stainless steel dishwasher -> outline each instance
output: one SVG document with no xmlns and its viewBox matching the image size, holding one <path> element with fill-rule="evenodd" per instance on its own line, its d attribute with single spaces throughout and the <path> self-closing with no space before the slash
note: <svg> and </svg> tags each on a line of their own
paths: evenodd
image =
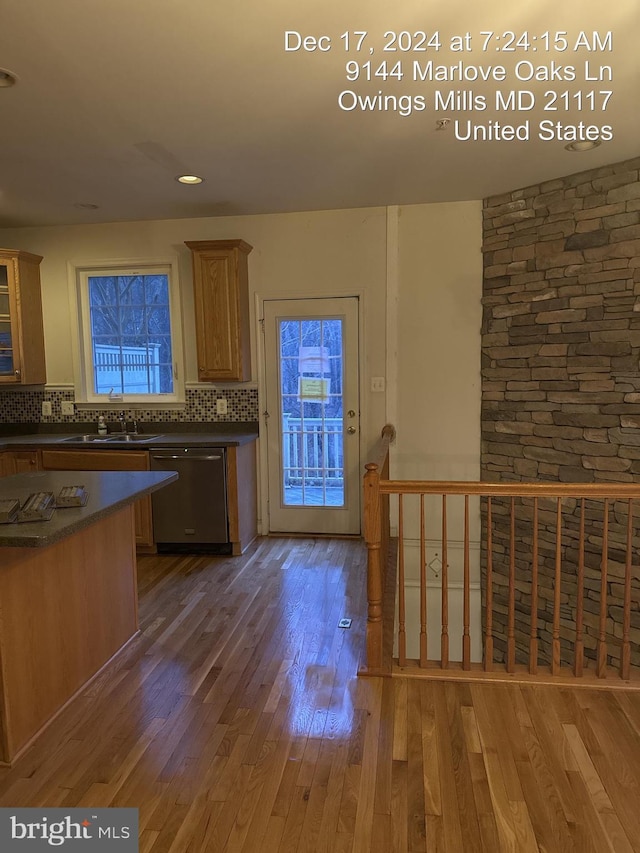
<svg viewBox="0 0 640 853">
<path fill-rule="evenodd" d="M 191 447 L 187 448 L 155 448 L 150 451 L 150 470 L 177 471 L 180 477 L 177 481 L 152 495 L 154 538 L 159 552 L 173 552 L 204 551 L 218 553 L 231 553 L 228 530 L 225 448 L 217 447 Z"/>
</svg>

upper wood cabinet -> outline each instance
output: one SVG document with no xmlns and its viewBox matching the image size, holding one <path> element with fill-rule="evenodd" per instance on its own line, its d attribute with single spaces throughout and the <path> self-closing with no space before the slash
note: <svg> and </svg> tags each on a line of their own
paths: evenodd
<svg viewBox="0 0 640 853">
<path fill-rule="evenodd" d="M 46 378 L 43 325 L 39 265 L 43 258 L 24 251 L 0 249 L 0 384 L 45 384 Z"/>
<path fill-rule="evenodd" d="M 241 239 L 186 242 L 192 253 L 193 265 L 198 376 L 201 381 L 248 381 L 251 377 L 249 309 L 247 259 L 252 247 Z"/>
</svg>

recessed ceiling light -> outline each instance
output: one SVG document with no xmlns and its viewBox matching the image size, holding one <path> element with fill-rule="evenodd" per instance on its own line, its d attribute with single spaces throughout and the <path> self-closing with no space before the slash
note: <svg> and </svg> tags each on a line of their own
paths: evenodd
<svg viewBox="0 0 640 853">
<path fill-rule="evenodd" d="M 591 150 L 601 145 L 601 140 L 583 140 L 581 141 L 575 141 L 565 145 L 565 150 L 572 152 L 581 152 Z"/>
<path fill-rule="evenodd" d="M 0 69 L 0 88 L 7 88 L 11 87 L 15 85 L 17 81 L 16 75 L 12 72 L 6 69 Z"/>
<path fill-rule="evenodd" d="M 204 179 L 198 176 L 194 175 L 181 175 L 176 177 L 176 180 L 182 184 L 193 185 L 202 183 Z"/>
<path fill-rule="evenodd" d="M 79 209 L 90 210 L 95 210 L 100 209 L 98 205 L 90 203 L 75 203 L 73 206 Z"/>
</svg>

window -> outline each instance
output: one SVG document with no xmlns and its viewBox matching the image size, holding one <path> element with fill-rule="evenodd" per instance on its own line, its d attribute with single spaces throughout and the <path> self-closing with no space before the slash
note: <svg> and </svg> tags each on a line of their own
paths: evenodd
<svg viewBox="0 0 640 853">
<path fill-rule="evenodd" d="M 181 346 L 178 333 L 180 322 L 177 299 L 174 292 L 174 272 L 172 264 L 141 264 L 134 267 L 84 267 L 76 270 L 81 323 L 80 370 L 82 377 L 80 399 L 89 402 L 105 402 L 113 398 L 128 402 L 179 402 L 184 399 L 183 386 L 180 378 Z"/>
</svg>

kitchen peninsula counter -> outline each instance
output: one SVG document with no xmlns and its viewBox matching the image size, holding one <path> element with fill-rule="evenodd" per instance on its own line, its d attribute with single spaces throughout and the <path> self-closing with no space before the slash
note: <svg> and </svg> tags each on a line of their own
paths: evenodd
<svg viewBox="0 0 640 853">
<path fill-rule="evenodd" d="M 0 479 L 0 499 L 17 498 L 22 502 L 31 492 L 53 492 L 56 496 L 62 487 L 69 485 L 83 485 L 88 494 L 88 501 L 84 507 L 57 509 L 49 521 L 0 524 L 0 547 L 22 547 L 35 548 L 49 545 L 79 531 L 138 499 L 176 480 L 177 474 L 141 471 L 107 472 L 88 471 L 84 472 L 56 471 L 22 473 Z M 4 555 L 0 550 L 0 566 Z"/>
<path fill-rule="evenodd" d="M 0 497 L 18 497 L 21 501 L 32 492 L 52 491 L 55 495 L 66 485 L 84 485 L 89 497 L 85 507 L 57 509 L 50 521 L 0 524 L 0 726 L 0 763 L 10 764 L 92 678 L 138 633 L 137 588 L 133 501 L 177 479 L 175 473 L 149 472 L 54 471 L 20 474 L 0 479 Z"/>
</svg>

